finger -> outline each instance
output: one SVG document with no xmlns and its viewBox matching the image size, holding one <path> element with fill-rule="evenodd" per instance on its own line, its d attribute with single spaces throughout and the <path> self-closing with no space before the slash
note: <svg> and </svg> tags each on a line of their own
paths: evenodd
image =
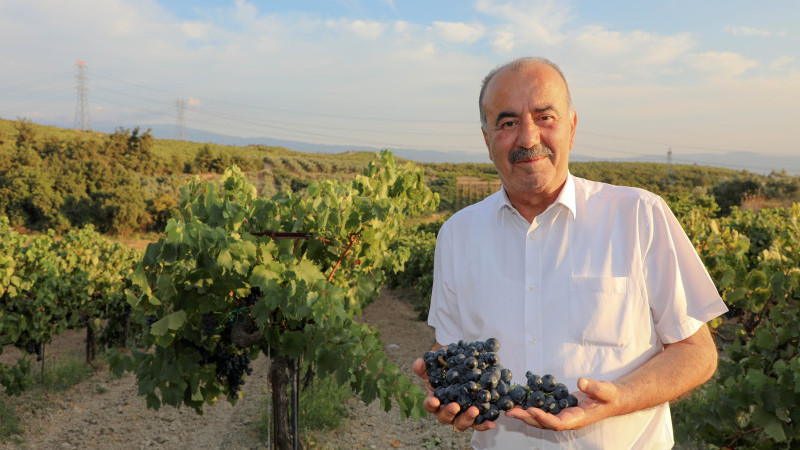
<svg viewBox="0 0 800 450">
<path fill-rule="evenodd" d="M 444 407 L 439 409 L 438 413 L 436 413 L 438 421 L 443 424 L 453 424 L 456 416 L 460 410 L 459 404 L 455 403 L 450 403 Z"/>
<path fill-rule="evenodd" d="M 456 429 L 460 431 L 464 431 L 472 426 L 476 417 L 479 415 L 479 411 L 475 406 L 471 406 L 462 414 L 456 417 L 453 423 Z"/>
<path fill-rule="evenodd" d="M 514 407 L 506 412 L 505 416 L 521 420 L 525 423 L 531 426 L 539 428 L 543 428 L 542 426 L 530 412 L 519 407 Z"/>
<path fill-rule="evenodd" d="M 424 360 L 421 358 L 417 358 L 413 364 L 413 370 L 415 374 L 424 380 L 428 380 L 428 377 Z"/>
<path fill-rule="evenodd" d="M 424 400 L 423 405 L 426 410 L 427 411 L 432 414 L 437 414 L 440 408 L 441 404 L 440 400 L 433 396 L 429 396 Z"/>
<path fill-rule="evenodd" d="M 538 424 L 542 428 L 554 430 L 561 430 L 565 429 L 563 421 L 559 416 L 548 413 L 541 410 L 537 408 L 529 408 L 527 411 Z"/>
<path fill-rule="evenodd" d="M 472 428 L 478 431 L 482 431 L 491 430 L 496 428 L 496 423 L 493 421 L 486 421 L 481 424 L 474 424 L 474 422 Z"/>
<path fill-rule="evenodd" d="M 613 401 L 618 394 L 618 389 L 613 383 L 602 381 L 593 380 L 582 376 L 578 381 L 578 388 L 587 395 L 598 400 L 605 402 Z"/>
</svg>

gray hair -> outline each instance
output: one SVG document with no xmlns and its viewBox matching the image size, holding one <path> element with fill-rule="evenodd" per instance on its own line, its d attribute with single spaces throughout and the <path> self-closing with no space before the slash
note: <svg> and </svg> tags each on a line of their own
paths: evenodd
<svg viewBox="0 0 800 450">
<path fill-rule="evenodd" d="M 562 71 L 556 64 L 545 58 L 539 57 L 522 57 L 511 61 L 495 68 L 486 75 L 482 81 L 479 97 L 479 109 L 481 125 L 484 130 L 487 130 L 487 119 L 483 109 L 483 99 L 488 85 L 494 76 L 500 72 L 506 69 L 517 71 L 534 64 L 544 64 L 554 69 L 560 76 L 564 82 L 567 93 L 567 98 L 570 115 L 574 115 L 574 110 L 568 85 L 565 77 Z"/>
</svg>

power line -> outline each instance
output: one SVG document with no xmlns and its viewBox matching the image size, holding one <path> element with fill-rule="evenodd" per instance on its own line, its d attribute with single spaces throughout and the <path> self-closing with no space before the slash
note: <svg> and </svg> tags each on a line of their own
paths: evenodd
<svg viewBox="0 0 800 450">
<path fill-rule="evenodd" d="M 203 101 L 212 102 L 243 108 L 301 115 L 306 116 L 366 121 L 415 123 L 438 124 L 477 124 L 477 122 L 419 119 L 375 117 L 376 116 L 354 116 L 338 114 L 329 114 L 310 111 L 302 111 L 269 107 L 265 106 L 257 106 L 217 99 L 204 97 Z M 168 92 L 163 90 L 148 87 L 108 77 L 102 76 L 100 78 L 133 86 L 160 92 Z"/>
<path fill-rule="evenodd" d="M 63 81 L 71 74 L 67 73 L 63 74 L 52 75 L 46 78 L 35 80 L 30 81 L 18 84 L 11 85 L 7 85 L 1 88 L 0 89 L 0 94 L 7 92 L 17 92 L 21 90 L 50 83 L 50 82 L 59 80 Z"/>
<path fill-rule="evenodd" d="M 385 135 L 403 135 L 460 136 L 464 133 L 439 131 L 435 132 L 407 130 L 402 131 L 369 129 L 356 127 L 342 127 L 311 123 L 307 126 L 297 127 L 295 122 L 284 120 L 254 120 L 249 116 L 195 108 L 186 104 L 176 112 L 192 111 L 192 122 L 218 127 L 219 123 L 205 122 L 195 119 L 196 114 L 231 122 L 226 128 L 257 132 L 265 128 L 298 140 L 313 136 L 340 141 L 387 147 L 421 147 L 413 145 L 383 142 L 379 139 L 354 138 L 346 133 L 379 133 Z M 236 108 L 299 115 L 309 118 L 332 118 L 365 122 L 377 122 L 419 124 L 476 125 L 478 121 L 450 120 L 437 120 L 381 117 L 376 115 L 365 116 L 334 114 L 278 108 L 260 105 L 253 105 L 211 98 L 203 98 L 206 103 L 232 106 Z M 43 78 L 0 88 L 0 94 L 15 94 L 3 100 L 23 99 L 28 104 L 34 99 L 60 93 L 63 88 L 52 83 L 64 78 L 64 74 L 56 74 Z M 166 109 L 179 108 L 175 103 L 108 87 L 93 85 L 92 90 L 114 94 L 164 107 L 164 110 L 152 110 L 131 106 L 132 102 L 122 103 L 111 100 L 106 96 L 93 96 L 93 98 L 130 109 L 161 116 L 167 115 Z M 723 152 L 734 151 L 728 149 L 655 141 L 579 130 L 578 135 L 590 136 L 666 147 Z M 91 126 L 88 104 L 88 76 L 83 89 L 79 70 L 78 99 L 75 122 L 81 121 L 81 127 Z M 93 73 L 93 77 L 119 84 L 160 93 L 169 93 L 169 91 Z M 614 154 L 625 154 L 637 157 L 653 156 L 653 152 L 628 151 L 581 144 L 578 148 L 591 148 Z M 424 145 L 429 149 L 459 150 L 452 147 Z M 680 157 L 680 161 L 686 161 L 690 163 L 714 164 Z M 176 121 L 176 134 L 179 130 L 181 121 L 179 116 Z M 326 133 L 317 130 L 330 130 L 340 132 Z M 37 101 L 34 106 L 45 105 Z M 36 88 L 33 92 L 25 91 Z"/>
</svg>

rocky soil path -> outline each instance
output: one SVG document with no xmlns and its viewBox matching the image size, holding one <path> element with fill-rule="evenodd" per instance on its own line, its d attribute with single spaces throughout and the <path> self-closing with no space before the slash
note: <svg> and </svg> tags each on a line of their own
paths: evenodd
<svg viewBox="0 0 800 450">
<path fill-rule="evenodd" d="M 267 449 L 266 439 L 257 430 L 265 394 L 268 388 L 266 358 L 262 357 L 253 362 L 253 372 L 244 387 L 245 395 L 234 408 L 223 400 L 213 406 L 207 406 L 202 416 L 187 408 L 162 407 L 159 411 L 147 410 L 143 397 L 138 396 L 135 377 L 129 374 L 117 380 L 102 365 L 90 379 L 64 392 L 53 394 L 30 393 L 7 399 L 18 410 L 25 433 L 18 442 L 0 443 L 0 449 L 24 448 L 39 449 Z M 457 433 L 448 427 L 440 425 L 433 417 L 417 420 L 401 420 L 398 409 L 385 413 L 376 401 L 368 406 L 353 398 L 347 406 L 350 416 L 339 430 L 315 433 L 315 448 L 344 449 L 366 448 L 370 449 L 469 448 L 469 433 Z M 412 361 L 430 348 L 434 340 L 433 332 L 424 322 L 418 321 L 412 307 L 400 298 L 397 292 L 385 289 L 379 299 L 365 310 L 362 319 L 380 330 L 390 360 L 401 367 L 405 374 L 415 379 L 410 368 Z M 83 339 L 82 335 L 67 333 L 45 349 L 49 355 L 72 353 L 80 355 Z M 2 359 L 13 358 L 15 349 L 6 348 Z"/>
</svg>

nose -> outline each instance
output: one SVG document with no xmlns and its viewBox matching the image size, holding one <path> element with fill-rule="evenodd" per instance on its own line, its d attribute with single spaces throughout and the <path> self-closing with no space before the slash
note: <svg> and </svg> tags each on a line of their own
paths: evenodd
<svg viewBox="0 0 800 450">
<path fill-rule="evenodd" d="M 540 131 L 538 127 L 532 119 L 528 117 L 523 117 L 519 125 L 519 130 L 516 142 L 517 146 L 526 148 L 530 148 L 540 142 Z"/>
</svg>

